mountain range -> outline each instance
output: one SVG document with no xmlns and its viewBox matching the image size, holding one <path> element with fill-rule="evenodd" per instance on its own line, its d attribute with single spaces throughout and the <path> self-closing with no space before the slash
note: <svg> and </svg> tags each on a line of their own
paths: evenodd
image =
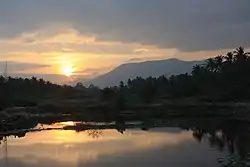
<svg viewBox="0 0 250 167">
<path fill-rule="evenodd" d="M 84 85 L 88 85 L 92 84 L 96 86 L 102 87 L 119 85 L 120 81 L 124 81 L 126 83 L 128 79 L 133 79 L 137 77 L 137 76 L 140 77 L 145 78 L 150 76 L 155 77 L 157 77 L 163 75 L 176 75 L 184 73 L 189 73 L 192 71 L 192 67 L 197 64 L 201 64 L 205 61 L 185 61 L 177 59 L 168 59 L 164 60 L 148 61 L 136 63 L 129 63 L 123 64 L 119 66 L 111 71 L 107 73 L 85 82 L 84 81 Z"/>
</svg>

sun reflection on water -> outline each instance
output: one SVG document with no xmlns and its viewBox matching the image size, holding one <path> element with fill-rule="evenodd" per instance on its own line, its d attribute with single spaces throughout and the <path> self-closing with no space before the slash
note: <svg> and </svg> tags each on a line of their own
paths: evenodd
<svg viewBox="0 0 250 167">
<path fill-rule="evenodd" d="M 33 166 L 39 164 L 41 159 L 48 160 L 49 166 L 60 164 L 71 166 L 78 164 L 79 160 L 84 164 L 89 162 L 96 161 L 101 157 L 106 156 L 127 155 L 130 153 L 153 149 L 164 145 L 175 146 L 183 142 L 192 140 L 192 136 L 190 132 L 171 133 L 161 132 L 144 132 L 136 130 L 132 130 L 126 131 L 123 135 L 115 130 L 104 130 L 92 133 L 88 131 L 82 132 L 77 132 L 69 130 L 65 131 L 61 130 L 53 130 L 49 131 L 43 131 L 35 133 L 27 133 L 25 137 L 17 139 L 9 139 L 9 148 L 8 157 L 16 159 L 23 163 L 32 163 Z M 73 121 L 59 123 L 65 125 L 76 125 Z M 28 155 L 32 156 L 33 158 L 32 162 L 26 160 Z M 0 159 L 4 156 L 0 151 Z M 102 136 L 97 138 L 95 137 L 97 134 Z M 22 152 L 18 151 L 22 149 Z"/>
</svg>

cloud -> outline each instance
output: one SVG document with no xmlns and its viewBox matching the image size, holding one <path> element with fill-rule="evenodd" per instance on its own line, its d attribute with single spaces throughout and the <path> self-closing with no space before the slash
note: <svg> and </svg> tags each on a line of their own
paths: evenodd
<svg viewBox="0 0 250 167">
<path fill-rule="evenodd" d="M 17 73 L 21 71 L 26 70 L 41 68 L 49 67 L 49 65 L 39 64 L 32 63 L 28 63 L 18 62 L 11 61 L 7 62 L 7 72 L 10 73 Z M 0 61 L 0 69 L 3 69 L 0 71 L 4 71 L 6 67 L 6 61 Z"/>
<path fill-rule="evenodd" d="M 18 78 L 20 77 L 25 78 L 29 78 L 36 77 L 39 79 L 41 78 L 47 81 L 48 81 L 59 84 L 64 84 L 66 83 L 71 84 L 74 78 L 70 78 L 64 75 L 56 74 L 50 73 L 52 74 L 40 73 L 39 73 L 34 72 L 38 69 L 43 69 L 52 67 L 49 65 L 44 64 L 28 63 L 22 62 L 8 61 L 7 64 L 7 75 L 13 77 Z M 0 75 L 1 75 L 5 72 L 6 66 L 6 61 L 0 61 Z M 83 77 L 84 79 L 84 76 L 80 76 Z"/>
<path fill-rule="evenodd" d="M 113 66 L 107 66 L 107 67 L 91 68 L 86 68 L 82 70 L 77 71 L 74 73 L 76 77 L 74 81 L 72 82 L 73 84 L 77 82 L 82 82 L 82 83 L 89 81 L 89 80 L 101 75 L 110 71 L 113 69 Z"/>
<path fill-rule="evenodd" d="M 145 58 L 141 57 L 138 57 L 132 58 L 124 62 L 125 63 L 132 63 L 141 62 L 153 60 L 162 60 L 166 59 L 166 57 L 160 56 L 156 57 L 158 56 L 153 56 L 155 57 L 143 57 Z"/>
<path fill-rule="evenodd" d="M 137 53 L 149 52 L 151 50 L 149 50 L 145 48 L 138 48 L 140 49 L 135 49 L 134 52 Z"/>
<path fill-rule="evenodd" d="M 113 67 L 108 66 L 108 67 L 94 68 L 87 68 L 83 70 L 79 71 L 77 71 L 77 73 L 90 74 L 91 75 L 96 73 L 97 71 L 99 73 L 101 71 L 106 71 L 112 69 Z"/>
<path fill-rule="evenodd" d="M 78 52 L 82 52 L 86 54 L 97 54 L 108 55 L 112 54 L 121 55 L 125 55 L 134 53 L 134 48 L 139 47 L 141 45 L 132 43 L 130 44 L 126 44 L 118 42 L 106 41 L 101 41 L 97 39 L 95 35 L 88 35 L 80 34 L 77 30 L 69 28 L 57 27 L 57 32 L 52 30 L 54 26 L 41 29 L 37 30 L 33 32 L 23 33 L 18 36 L 0 40 L 0 48 L 2 53 L 18 52 L 34 52 L 39 53 L 48 52 L 59 51 L 67 53 Z"/>
<path fill-rule="evenodd" d="M 77 30 L 82 34 L 89 35 L 94 34 L 98 40 L 111 41 L 120 41 L 120 42 L 148 44 L 164 48 L 177 48 L 180 50 L 192 51 L 203 50 L 211 50 L 229 48 L 233 48 L 241 45 L 246 47 L 250 45 L 250 35 L 248 32 L 250 28 L 250 12 L 249 8 L 250 4 L 250 0 L 242 0 L 238 1 L 232 0 L 212 0 L 208 1 L 192 0 L 136 0 L 104 0 L 102 1 L 88 0 L 81 1 L 77 0 L 45 0 L 41 1 L 27 0 L 11 0 L 0 2 L 0 37 L 7 38 L 17 36 L 23 33 L 30 32 L 53 25 L 56 32 L 57 27 L 69 27 Z M 25 42 L 32 42 L 31 38 Z"/>
</svg>

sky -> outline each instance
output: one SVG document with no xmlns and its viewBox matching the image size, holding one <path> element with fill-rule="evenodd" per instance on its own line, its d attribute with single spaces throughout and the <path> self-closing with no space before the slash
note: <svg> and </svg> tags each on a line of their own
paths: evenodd
<svg viewBox="0 0 250 167">
<path fill-rule="evenodd" d="M 109 71 L 123 63 L 172 58 L 178 58 L 184 60 L 199 60 L 219 54 L 224 54 L 239 46 L 250 48 L 250 0 L 244 0 L 157 0 L 64 0 L 0 0 L 0 70 L 4 72 L 5 61 L 8 61 L 8 73 L 14 76 L 20 76 L 29 77 L 34 75 L 56 83 L 68 83 L 79 79 L 86 80 L 97 76 Z"/>
</svg>

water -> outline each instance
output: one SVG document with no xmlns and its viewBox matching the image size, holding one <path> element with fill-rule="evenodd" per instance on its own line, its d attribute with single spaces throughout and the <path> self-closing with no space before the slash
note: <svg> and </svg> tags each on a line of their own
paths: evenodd
<svg viewBox="0 0 250 167">
<path fill-rule="evenodd" d="M 8 136 L 7 141 L 2 141 L 0 148 L 0 166 L 3 167 L 89 167 L 129 167 L 133 166 L 154 167 L 206 167 L 218 167 L 222 165 L 218 163 L 218 158 L 223 158 L 230 155 L 229 146 L 226 146 L 226 140 L 223 145 L 223 140 L 219 141 L 220 139 L 224 139 L 225 135 L 220 131 L 209 133 L 199 129 L 191 130 L 186 130 L 176 127 L 163 127 L 159 128 L 152 128 L 146 132 L 138 128 L 132 129 L 127 129 L 125 132 L 114 129 L 92 130 L 87 130 L 79 132 L 72 130 L 51 130 L 26 133 L 24 137 L 16 138 Z M 74 121 L 54 124 L 49 126 L 59 128 L 66 125 L 74 125 Z"/>
</svg>

